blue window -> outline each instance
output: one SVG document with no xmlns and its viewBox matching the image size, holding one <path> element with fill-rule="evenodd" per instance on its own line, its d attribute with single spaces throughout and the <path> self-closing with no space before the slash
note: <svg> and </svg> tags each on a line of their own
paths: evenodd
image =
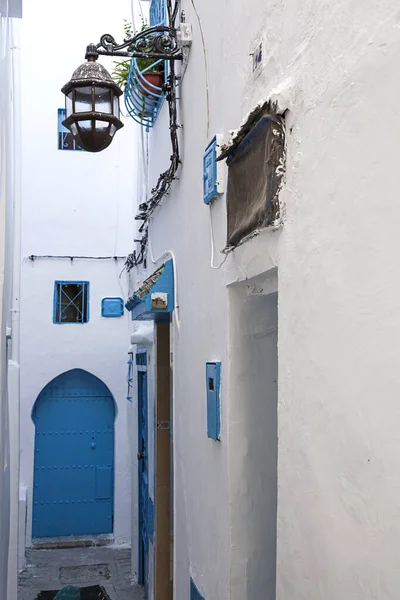
<svg viewBox="0 0 400 600">
<path fill-rule="evenodd" d="M 206 378 L 207 400 L 207 433 L 209 438 L 216 440 L 220 440 L 221 419 L 220 414 L 220 380 L 221 362 L 210 363 L 212 362 L 206 364 Z"/>
<path fill-rule="evenodd" d="M 203 199 L 206 204 L 210 203 L 215 198 L 222 193 L 222 181 L 221 164 L 217 162 L 217 150 L 222 141 L 222 136 L 216 135 L 207 147 L 203 157 Z"/>
<path fill-rule="evenodd" d="M 110 318 L 123 316 L 124 310 L 124 302 L 122 298 L 106 298 L 102 299 L 101 312 L 102 316 Z"/>
<path fill-rule="evenodd" d="M 87 323 L 89 320 L 89 282 L 83 281 L 56 281 L 54 291 L 54 303 L 53 322 L 57 324 L 74 323 Z"/>
<path fill-rule="evenodd" d="M 191 577 L 190 584 L 190 600 L 206 600 L 203 598 L 205 597 L 201 595 L 195 583 Z"/>
<path fill-rule="evenodd" d="M 77 145 L 74 139 L 72 134 L 66 127 L 62 125 L 62 121 L 66 118 L 66 113 L 65 108 L 59 108 L 58 111 L 58 149 L 63 150 L 77 150 L 84 151 L 81 147 Z"/>
</svg>

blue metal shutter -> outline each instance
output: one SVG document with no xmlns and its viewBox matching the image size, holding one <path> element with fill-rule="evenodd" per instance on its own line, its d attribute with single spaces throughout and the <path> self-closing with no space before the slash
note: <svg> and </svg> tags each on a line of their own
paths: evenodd
<svg viewBox="0 0 400 600">
<path fill-rule="evenodd" d="M 221 365 L 220 361 L 215 363 L 207 363 L 206 366 L 207 406 L 207 431 L 208 437 L 216 440 L 220 440 L 220 373 Z"/>
<path fill-rule="evenodd" d="M 216 160 L 217 150 L 217 140 L 215 136 L 206 149 L 203 158 L 203 201 L 207 204 L 213 200 L 218 195 L 217 176 L 217 165 Z"/>
</svg>

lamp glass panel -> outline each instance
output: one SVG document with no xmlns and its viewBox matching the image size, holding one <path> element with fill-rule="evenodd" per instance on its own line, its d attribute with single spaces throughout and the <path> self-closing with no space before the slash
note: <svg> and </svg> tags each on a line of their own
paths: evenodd
<svg viewBox="0 0 400 600">
<path fill-rule="evenodd" d="M 95 127 L 96 131 L 104 132 L 107 127 L 108 127 L 109 123 L 110 122 L 97 120 L 95 122 Z"/>
<path fill-rule="evenodd" d="M 72 113 L 72 91 L 67 95 L 66 96 L 65 106 L 66 108 L 66 117 L 70 116 Z"/>
<path fill-rule="evenodd" d="M 75 97 L 75 106 L 74 113 L 85 112 L 92 112 L 92 87 L 83 87 L 81 88 L 76 88 Z"/>
<path fill-rule="evenodd" d="M 95 87 L 95 111 L 104 113 L 108 114 L 112 114 L 111 95 L 111 90 L 108 88 Z"/>
<path fill-rule="evenodd" d="M 118 119 L 120 115 L 119 106 L 119 97 L 116 95 L 114 95 L 113 100 L 113 113 Z"/>
<path fill-rule="evenodd" d="M 83 131 L 87 131 L 91 129 L 92 127 L 92 120 L 81 120 L 77 122 L 78 127 Z"/>
</svg>

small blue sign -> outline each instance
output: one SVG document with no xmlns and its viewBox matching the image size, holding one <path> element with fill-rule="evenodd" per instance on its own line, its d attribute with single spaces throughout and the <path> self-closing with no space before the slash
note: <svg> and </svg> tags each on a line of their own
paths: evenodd
<svg viewBox="0 0 400 600">
<path fill-rule="evenodd" d="M 122 316 L 124 312 L 124 302 L 122 298 L 102 298 L 101 313 L 103 317 L 113 318 Z"/>
</svg>

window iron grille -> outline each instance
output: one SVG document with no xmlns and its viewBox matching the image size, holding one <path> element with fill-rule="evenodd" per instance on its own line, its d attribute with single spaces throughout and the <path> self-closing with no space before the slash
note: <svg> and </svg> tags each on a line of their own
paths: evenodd
<svg viewBox="0 0 400 600">
<path fill-rule="evenodd" d="M 53 322 L 57 324 L 72 323 L 87 323 L 89 320 L 89 282 L 84 282 L 55 281 Z"/>
</svg>

